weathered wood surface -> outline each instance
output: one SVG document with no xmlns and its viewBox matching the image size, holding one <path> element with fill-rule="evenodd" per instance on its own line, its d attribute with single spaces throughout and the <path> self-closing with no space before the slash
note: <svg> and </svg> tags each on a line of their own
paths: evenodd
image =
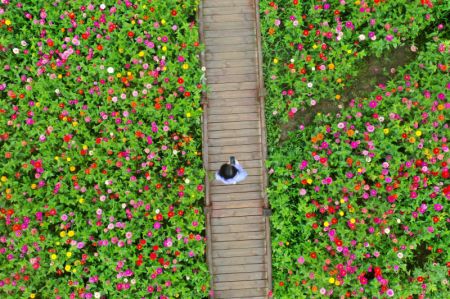
<svg viewBox="0 0 450 299">
<path fill-rule="evenodd" d="M 208 198 L 210 205 L 208 210 L 208 253 L 214 298 L 266 298 L 271 287 L 270 264 L 270 245 L 268 227 L 268 219 L 263 212 L 266 207 L 264 184 L 265 166 L 263 159 L 265 151 L 264 128 L 262 119 L 264 115 L 259 96 L 261 83 L 259 43 L 257 38 L 259 18 L 256 13 L 255 0 L 202 0 L 201 35 L 205 48 L 203 56 L 206 69 L 206 81 L 208 90 L 204 112 L 206 126 L 204 142 L 207 149 L 207 157 L 205 164 L 209 179 L 207 185 Z M 236 157 L 249 175 L 245 180 L 235 185 L 226 185 L 214 180 L 214 175 L 223 163 L 226 163 L 231 155 Z"/>
</svg>

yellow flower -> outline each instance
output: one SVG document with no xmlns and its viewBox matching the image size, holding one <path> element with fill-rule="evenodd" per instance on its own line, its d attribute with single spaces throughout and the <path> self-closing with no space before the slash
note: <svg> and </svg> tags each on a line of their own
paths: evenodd
<svg viewBox="0 0 450 299">
<path fill-rule="evenodd" d="M 390 129 L 387 128 L 383 129 L 384 134 L 389 134 L 389 130 Z"/>
<path fill-rule="evenodd" d="M 166 23 L 165 19 L 162 19 L 161 22 L 162 25 L 165 25 Z"/>
<path fill-rule="evenodd" d="M 351 50 L 347 50 L 347 53 L 350 54 L 353 52 Z"/>
<path fill-rule="evenodd" d="M 71 269 L 71 266 L 70 265 L 66 265 L 65 268 L 65 269 L 68 273 Z"/>
<path fill-rule="evenodd" d="M 124 49 L 123 48 L 119 48 L 119 53 L 123 53 L 124 51 Z"/>
<path fill-rule="evenodd" d="M 190 118 L 191 117 L 191 113 L 189 111 L 187 114 L 186 112 L 186 117 Z"/>
<path fill-rule="evenodd" d="M 30 296 L 30 298 L 35 298 L 37 296 L 33 293 L 31 293 Z"/>
<path fill-rule="evenodd" d="M 329 222 L 325 221 L 327 222 L 324 222 L 324 226 L 327 227 L 329 226 Z"/>
<path fill-rule="evenodd" d="M 279 60 L 276 58 L 273 59 L 274 64 L 278 64 Z"/>
<path fill-rule="evenodd" d="M 71 252 L 67 252 L 66 255 L 69 259 L 72 255 L 72 253 Z"/>
<path fill-rule="evenodd" d="M 60 237 L 62 237 L 62 238 L 66 236 L 66 232 L 65 231 L 61 231 L 60 233 Z"/>
<path fill-rule="evenodd" d="M 414 137 L 410 137 L 409 140 L 410 143 L 414 143 L 415 142 L 415 138 Z"/>
<path fill-rule="evenodd" d="M 58 161 L 60 159 L 58 158 L 60 157 L 56 156 L 55 155 L 54 160 Z"/>
<path fill-rule="evenodd" d="M 8 19 L 6 19 L 5 22 L 6 25 L 8 26 L 12 24 L 12 22 Z"/>
<path fill-rule="evenodd" d="M 76 170 L 75 166 L 70 166 L 70 171 L 73 172 Z"/>
<path fill-rule="evenodd" d="M 80 204 L 82 204 L 86 201 L 85 200 L 84 198 L 80 198 L 79 201 Z"/>
<path fill-rule="evenodd" d="M 72 126 L 75 127 L 77 127 L 79 123 L 77 121 L 73 121 L 75 122 L 72 122 Z"/>
<path fill-rule="evenodd" d="M 328 280 L 330 284 L 332 284 L 336 281 L 335 280 L 332 276 L 331 278 L 328 279 L 330 280 Z"/>
<path fill-rule="evenodd" d="M 343 211 L 339 211 L 339 214 L 340 216 L 344 216 L 344 212 Z"/>
<path fill-rule="evenodd" d="M 284 243 L 287 245 L 285 246 L 289 246 L 290 243 L 288 242 Z"/>
<path fill-rule="evenodd" d="M 340 285 L 340 281 L 336 280 L 335 283 L 336 286 L 339 286 Z"/>
<path fill-rule="evenodd" d="M 135 21 L 133 19 L 131 23 L 134 25 L 135 23 Z"/>
<path fill-rule="evenodd" d="M 145 54 L 145 52 L 144 51 L 140 51 L 138 54 L 139 57 L 143 57 Z"/>
<path fill-rule="evenodd" d="M 162 49 L 163 52 L 166 52 L 167 51 L 167 47 L 165 46 L 163 46 Z"/>
<path fill-rule="evenodd" d="M 31 190 L 32 188 L 33 190 L 37 188 L 37 185 L 33 183 L 31 186 Z"/>
<path fill-rule="evenodd" d="M 356 221 L 354 218 L 351 218 L 350 221 L 350 223 L 354 224 Z"/>
<path fill-rule="evenodd" d="M 335 65 L 332 63 L 331 62 L 328 66 L 328 67 L 330 70 L 334 70 L 335 69 Z"/>
<path fill-rule="evenodd" d="M 57 255 L 56 254 L 52 254 L 51 257 L 52 260 L 56 260 L 57 259 Z"/>
<path fill-rule="evenodd" d="M 2 182 L 6 182 L 7 181 L 7 177 L 6 176 L 2 176 L 1 179 Z"/>
<path fill-rule="evenodd" d="M 122 74 L 121 73 L 117 73 L 116 76 L 117 78 L 121 78 L 122 76 Z"/>
<path fill-rule="evenodd" d="M 315 43 L 312 47 L 314 49 L 316 49 L 318 47 Z"/>
<path fill-rule="evenodd" d="M 419 137 L 423 134 L 422 133 L 420 130 L 417 130 L 415 133 L 416 136 Z"/>
<path fill-rule="evenodd" d="M 36 102 L 35 105 L 36 107 L 40 107 L 40 102 Z"/>
<path fill-rule="evenodd" d="M 336 100 L 340 100 L 341 99 L 341 95 L 339 94 L 338 93 L 335 97 Z"/>
<path fill-rule="evenodd" d="M 341 77 L 340 79 L 339 77 L 336 81 L 337 83 L 341 83 L 342 81 Z"/>
<path fill-rule="evenodd" d="M 62 79 L 62 74 L 58 74 L 58 79 Z"/>
<path fill-rule="evenodd" d="M 75 233 L 72 229 L 71 231 L 68 232 L 68 236 L 71 237 L 73 237 Z"/>
<path fill-rule="evenodd" d="M 189 65 L 186 63 L 185 62 L 182 66 L 183 69 L 185 70 L 189 69 Z"/>
<path fill-rule="evenodd" d="M 313 180 L 310 178 L 308 178 L 307 181 L 308 184 L 312 184 Z"/>
<path fill-rule="evenodd" d="M 345 201 L 342 197 L 340 200 L 341 205 L 342 204 L 346 203 L 345 202 Z"/>
<path fill-rule="evenodd" d="M 82 148 L 83 150 L 87 150 L 88 148 L 88 146 L 87 145 L 83 145 Z"/>
<path fill-rule="evenodd" d="M 72 159 L 68 157 L 66 160 L 68 162 L 72 161 L 70 160 Z"/>
</svg>

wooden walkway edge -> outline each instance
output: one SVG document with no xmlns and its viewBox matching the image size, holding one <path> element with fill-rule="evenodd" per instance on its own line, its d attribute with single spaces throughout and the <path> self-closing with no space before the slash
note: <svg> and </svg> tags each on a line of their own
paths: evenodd
<svg viewBox="0 0 450 299">
<path fill-rule="evenodd" d="M 202 0 L 199 5 L 198 16 L 201 43 L 206 46 L 200 57 L 202 65 L 206 67 L 206 78 L 203 83 L 208 87 L 208 92 L 203 94 L 202 104 L 203 108 L 203 164 L 206 171 L 205 186 L 205 202 L 207 249 L 207 260 L 211 276 L 211 298 L 267 298 L 272 288 L 270 225 L 269 221 L 270 211 L 266 192 L 267 176 L 265 165 L 266 155 L 266 132 L 264 108 L 264 100 L 265 92 L 263 83 L 259 5 L 259 0 Z M 223 185 L 213 179 L 215 171 L 232 155 L 236 157 L 249 174 L 246 180 L 235 185 Z"/>
</svg>

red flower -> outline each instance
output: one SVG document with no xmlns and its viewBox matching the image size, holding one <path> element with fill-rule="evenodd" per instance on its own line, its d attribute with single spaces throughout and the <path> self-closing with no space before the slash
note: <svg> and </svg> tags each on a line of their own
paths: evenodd
<svg viewBox="0 0 450 299">
<path fill-rule="evenodd" d="M 64 136 L 63 139 L 65 142 L 69 142 L 72 138 L 72 135 L 70 134 L 68 134 Z"/>
<path fill-rule="evenodd" d="M 155 260 L 157 257 L 156 253 L 152 252 L 149 257 L 150 257 L 151 260 Z"/>
</svg>

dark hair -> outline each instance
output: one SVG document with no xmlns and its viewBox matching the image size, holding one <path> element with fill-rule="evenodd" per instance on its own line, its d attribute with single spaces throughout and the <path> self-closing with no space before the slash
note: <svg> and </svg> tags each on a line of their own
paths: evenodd
<svg viewBox="0 0 450 299">
<path fill-rule="evenodd" d="M 237 173 L 237 169 L 233 165 L 227 164 L 223 164 L 220 169 L 219 171 L 219 175 L 224 178 L 227 179 L 233 178 Z"/>
</svg>

